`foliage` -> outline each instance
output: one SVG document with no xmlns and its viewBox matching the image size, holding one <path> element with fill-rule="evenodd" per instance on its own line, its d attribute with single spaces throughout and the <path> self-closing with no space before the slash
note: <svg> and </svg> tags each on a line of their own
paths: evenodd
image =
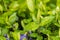
<svg viewBox="0 0 60 40">
<path fill-rule="evenodd" d="M 0 0 L 0 40 L 60 40 L 60 0 Z"/>
</svg>

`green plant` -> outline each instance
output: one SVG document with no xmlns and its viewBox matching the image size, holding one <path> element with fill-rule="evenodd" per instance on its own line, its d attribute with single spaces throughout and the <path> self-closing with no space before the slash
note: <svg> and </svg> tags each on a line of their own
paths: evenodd
<svg viewBox="0 0 60 40">
<path fill-rule="evenodd" d="M 0 40 L 10 40 L 8 39 L 13 40 L 60 40 L 60 0 L 0 0 Z"/>
</svg>

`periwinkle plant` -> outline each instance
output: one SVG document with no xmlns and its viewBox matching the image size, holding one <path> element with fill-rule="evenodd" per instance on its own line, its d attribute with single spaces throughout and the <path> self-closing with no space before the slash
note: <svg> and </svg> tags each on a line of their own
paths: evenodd
<svg viewBox="0 0 60 40">
<path fill-rule="evenodd" d="M 60 0 L 0 0 L 0 40 L 60 40 Z"/>
</svg>

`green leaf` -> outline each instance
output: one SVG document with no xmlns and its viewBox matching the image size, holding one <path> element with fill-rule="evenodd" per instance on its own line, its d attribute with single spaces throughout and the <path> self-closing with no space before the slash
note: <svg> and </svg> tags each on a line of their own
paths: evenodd
<svg viewBox="0 0 60 40">
<path fill-rule="evenodd" d="M 27 7 L 26 4 L 26 0 L 18 0 L 20 10 L 21 10 Z"/>
<path fill-rule="evenodd" d="M 11 24 L 15 22 L 18 18 L 16 15 L 16 13 L 14 13 L 9 17 L 9 21 Z"/>
<path fill-rule="evenodd" d="M 60 37 L 56 36 L 51 36 L 52 40 L 60 40 Z"/>
<path fill-rule="evenodd" d="M 33 0 L 25 0 L 27 1 L 27 5 L 30 11 L 33 12 L 34 12 L 34 4 Z"/>
<path fill-rule="evenodd" d="M 29 23 L 33 20 L 30 18 L 28 19 L 24 19 L 24 21 L 23 19 L 24 23 Z"/>
<path fill-rule="evenodd" d="M 6 38 L 2 36 L 0 36 L 0 40 L 6 40 Z"/>
<path fill-rule="evenodd" d="M 5 21 L 7 25 L 10 25 L 8 16 L 6 16 Z M 7 28 L 8 28 L 8 27 L 7 26 Z"/>
<path fill-rule="evenodd" d="M 2 28 L 2 35 L 7 34 L 9 30 L 6 28 Z"/>
<path fill-rule="evenodd" d="M 0 3 L 0 11 L 3 11 L 3 7 Z"/>
<path fill-rule="evenodd" d="M 12 32 L 12 36 L 14 39 L 15 40 L 20 40 L 20 33 L 18 32 Z"/>
<path fill-rule="evenodd" d="M 38 40 L 42 40 L 44 38 L 42 36 L 38 36 L 37 39 Z"/>
<path fill-rule="evenodd" d="M 30 34 L 30 37 L 37 37 L 39 35 L 37 33 L 34 33 Z"/>
<path fill-rule="evenodd" d="M 45 28 L 40 28 L 40 32 L 44 33 L 45 34 L 51 34 L 50 30 L 48 30 Z"/>
<path fill-rule="evenodd" d="M 58 27 L 60 27 L 60 24 L 56 23 L 53 23 Z"/>
<path fill-rule="evenodd" d="M 15 11 L 11 11 L 9 10 L 8 12 L 4 12 L 3 17 L 12 15 L 14 12 Z"/>
<path fill-rule="evenodd" d="M 15 1 L 11 3 L 9 7 L 11 9 L 9 10 L 16 11 L 18 9 L 19 5 L 17 1 Z"/>
<path fill-rule="evenodd" d="M 37 17 L 37 21 L 40 22 L 41 12 L 39 8 L 38 10 Z"/>
<path fill-rule="evenodd" d="M 53 21 L 54 17 L 55 16 L 46 16 L 48 17 L 44 17 L 41 22 L 40 25 L 40 26 L 44 26 L 48 24 Z"/>
<path fill-rule="evenodd" d="M 29 23 L 26 25 L 24 27 L 25 30 L 30 31 L 28 30 L 34 31 L 40 26 L 34 22 L 30 22 L 32 23 Z"/>
<path fill-rule="evenodd" d="M 20 30 L 19 29 L 20 34 L 25 34 L 27 32 L 23 30 L 24 31 Z"/>
</svg>

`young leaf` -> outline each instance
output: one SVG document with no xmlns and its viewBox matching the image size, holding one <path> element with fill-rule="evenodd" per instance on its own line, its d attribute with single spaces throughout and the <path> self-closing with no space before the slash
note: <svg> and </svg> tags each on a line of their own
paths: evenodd
<svg viewBox="0 0 60 40">
<path fill-rule="evenodd" d="M 6 38 L 2 36 L 0 36 L 0 40 L 6 40 Z"/>
<path fill-rule="evenodd" d="M 49 29 L 48 31 L 46 28 L 41 28 L 40 31 L 41 32 L 45 34 L 50 34 L 51 33 Z"/>
<path fill-rule="evenodd" d="M 16 11 L 18 9 L 19 5 L 17 1 L 15 1 L 11 3 L 9 7 L 11 9 L 9 10 Z"/>
<path fill-rule="evenodd" d="M 16 13 L 13 13 L 9 18 L 9 22 L 12 23 L 13 23 L 18 19 L 16 15 Z"/>
<path fill-rule="evenodd" d="M 0 11 L 3 11 L 3 7 L 4 6 L 0 5 Z"/>
<path fill-rule="evenodd" d="M 33 12 L 34 12 L 34 4 L 33 0 L 25 0 L 27 1 L 27 5 L 30 11 Z"/>
<path fill-rule="evenodd" d="M 12 32 L 12 36 L 14 39 L 15 40 L 20 40 L 20 33 L 18 32 Z"/>
<path fill-rule="evenodd" d="M 7 34 L 9 30 L 6 28 L 2 28 L 2 32 L 1 30 L 2 34 L 2 35 Z"/>
<path fill-rule="evenodd" d="M 39 35 L 37 33 L 34 33 L 30 34 L 30 37 L 37 37 Z"/>
<path fill-rule="evenodd" d="M 40 24 L 40 26 L 44 26 L 53 21 L 54 17 L 55 16 L 48 16 L 44 18 L 43 18 Z"/>
<path fill-rule="evenodd" d="M 40 26 L 34 22 L 30 22 L 32 23 L 28 23 L 24 28 L 25 30 L 30 31 L 28 30 L 34 31 Z"/>
</svg>

